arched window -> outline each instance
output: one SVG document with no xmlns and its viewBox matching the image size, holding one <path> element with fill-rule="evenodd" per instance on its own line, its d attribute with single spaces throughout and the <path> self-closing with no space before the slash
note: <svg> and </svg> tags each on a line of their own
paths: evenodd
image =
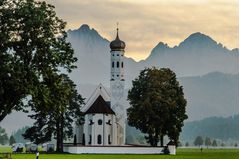
<svg viewBox="0 0 239 159">
<path fill-rule="evenodd" d="M 101 141 L 102 139 L 101 135 L 98 135 L 97 139 L 97 143 L 100 144 L 103 142 Z"/>
<path fill-rule="evenodd" d="M 85 134 L 83 132 L 82 141 L 82 145 L 85 145 Z"/>
<path fill-rule="evenodd" d="M 98 125 L 102 125 L 102 120 L 100 118 L 98 121 Z"/>
<path fill-rule="evenodd" d="M 117 68 L 119 68 L 119 62 L 117 62 Z"/>
<path fill-rule="evenodd" d="M 112 68 L 114 68 L 114 62 L 112 62 Z"/>
<path fill-rule="evenodd" d="M 110 135 L 108 135 L 108 144 L 111 144 Z"/>
<path fill-rule="evenodd" d="M 121 66 L 123 69 L 123 63 L 122 61 Z"/>
<path fill-rule="evenodd" d="M 92 140 L 92 136 L 90 134 L 89 136 L 89 144 L 91 144 Z"/>
</svg>

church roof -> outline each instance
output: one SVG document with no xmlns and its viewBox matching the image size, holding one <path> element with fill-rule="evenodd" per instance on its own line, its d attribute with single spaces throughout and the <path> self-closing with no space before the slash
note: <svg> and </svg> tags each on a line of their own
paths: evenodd
<svg viewBox="0 0 239 159">
<path fill-rule="evenodd" d="M 109 104 L 107 104 L 107 103 L 100 94 L 97 99 L 95 101 L 89 108 L 85 113 L 86 114 L 115 114 L 115 112 L 111 109 Z"/>
<path fill-rule="evenodd" d="M 102 84 L 99 84 L 97 88 L 96 88 L 88 99 L 86 103 L 81 109 L 81 111 L 85 113 L 93 104 L 100 95 L 101 95 L 105 102 L 106 101 L 110 101 L 110 96 L 109 94 Z"/>
<path fill-rule="evenodd" d="M 111 52 L 112 51 L 117 51 L 124 50 L 126 46 L 124 41 L 120 40 L 118 33 L 118 27 L 117 30 L 117 35 L 115 40 L 110 43 Z"/>
</svg>

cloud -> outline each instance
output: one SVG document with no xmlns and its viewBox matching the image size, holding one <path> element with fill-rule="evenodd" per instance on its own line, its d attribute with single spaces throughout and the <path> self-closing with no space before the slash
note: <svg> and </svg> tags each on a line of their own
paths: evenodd
<svg viewBox="0 0 239 159">
<path fill-rule="evenodd" d="M 78 28 L 85 23 L 96 29 L 103 36 L 110 40 L 114 39 L 115 33 L 116 23 L 120 22 L 120 36 L 127 44 L 127 51 L 126 56 L 139 60 L 147 57 L 154 46 L 160 41 L 167 43 L 171 46 L 177 45 L 188 36 L 194 32 L 202 32 L 214 38 L 215 40 L 224 44 L 229 48 L 234 48 L 239 46 L 239 34 L 237 34 L 239 26 L 238 18 L 239 20 L 239 1 L 233 0 L 229 1 L 225 0 L 187 0 L 183 1 L 179 0 L 100 0 L 90 0 L 86 1 L 78 0 L 47 0 L 47 2 L 56 6 L 56 10 L 58 15 L 68 22 L 68 29 L 74 29 Z"/>
</svg>

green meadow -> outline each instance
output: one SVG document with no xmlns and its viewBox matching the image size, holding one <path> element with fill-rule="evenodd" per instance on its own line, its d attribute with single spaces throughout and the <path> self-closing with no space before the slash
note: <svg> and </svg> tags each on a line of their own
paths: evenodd
<svg viewBox="0 0 239 159">
<path fill-rule="evenodd" d="M 173 156 L 165 155 L 100 155 L 86 154 L 82 155 L 64 154 L 40 154 L 39 159 L 238 159 L 239 157 L 239 149 L 204 149 L 201 153 L 199 149 L 177 149 L 177 155 Z M 35 154 L 12 154 L 12 158 L 15 159 L 36 159 Z M 10 151 L 10 149 L 8 148 L 0 147 L 0 151 L 3 152 Z"/>
</svg>

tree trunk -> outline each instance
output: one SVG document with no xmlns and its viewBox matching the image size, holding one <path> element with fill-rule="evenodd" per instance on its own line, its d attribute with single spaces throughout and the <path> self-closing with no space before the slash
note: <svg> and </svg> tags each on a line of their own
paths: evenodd
<svg viewBox="0 0 239 159">
<path fill-rule="evenodd" d="M 60 142 L 61 140 L 60 145 L 61 151 L 59 152 L 63 153 L 63 145 L 64 135 L 64 131 L 63 133 L 64 129 L 64 118 L 62 113 L 61 118 L 61 127 L 60 131 L 61 129 L 60 135 L 61 133 L 61 137 L 60 140 L 61 138 Z"/>
<path fill-rule="evenodd" d="M 57 121 L 56 125 L 57 131 L 56 129 L 57 133 L 57 138 L 56 136 L 57 142 L 57 147 L 56 151 L 59 153 L 63 153 L 63 142 L 64 138 L 63 140 L 64 137 L 63 132 L 64 134 L 63 130 L 64 132 L 64 118 L 62 114 Z"/>
<path fill-rule="evenodd" d="M 56 133 L 57 131 L 56 136 L 56 150 L 57 152 L 61 152 L 61 148 L 60 143 L 61 142 L 60 139 L 60 135 L 61 137 L 60 133 L 61 129 L 60 131 L 60 125 L 59 121 L 57 121 L 56 126 Z"/>
<path fill-rule="evenodd" d="M 160 135 L 160 137 L 161 147 L 165 146 L 164 145 L 163 140 L 164 136 L 162 135 Z"/>
</svg>

